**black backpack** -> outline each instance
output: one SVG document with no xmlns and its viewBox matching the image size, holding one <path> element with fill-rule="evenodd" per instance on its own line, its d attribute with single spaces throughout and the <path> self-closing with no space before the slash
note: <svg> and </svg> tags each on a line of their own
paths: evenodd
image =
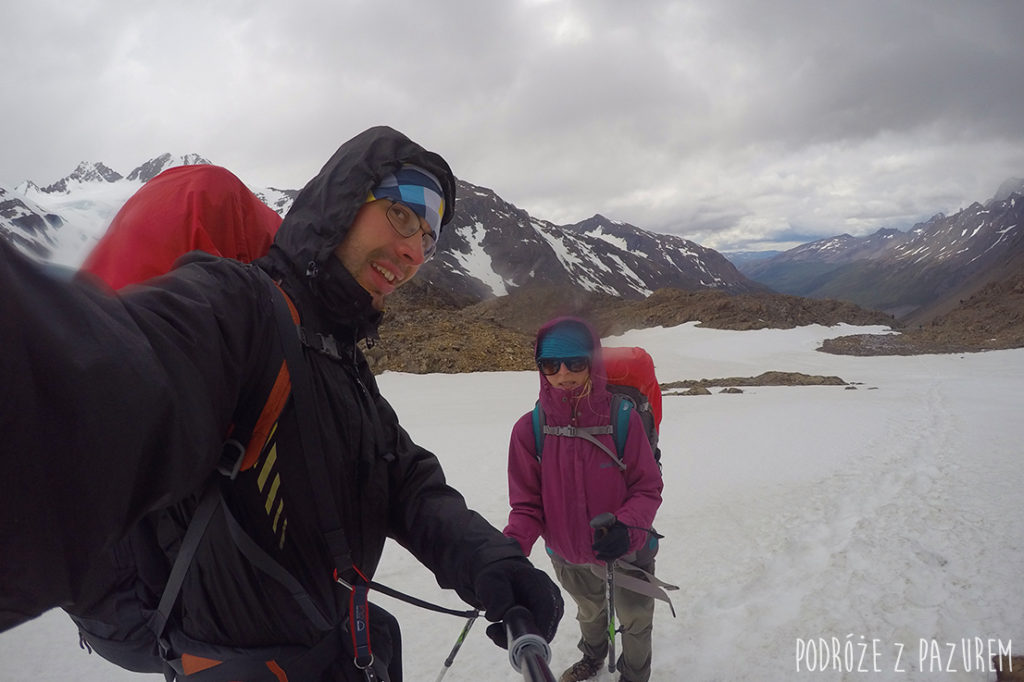
<svg viewBox="0 0 1024 682">
<path fill-rule="evenodd" d="M 123 668 L 142 673 L 163 673 L 168 680 L 252 680 L 315 679 L 340 655 L 341 638 L 334 632 L 339 624 L 332 623 L 296 579 L 246 534 L 225 503 L 221 488 L 235 478 L 262 408 L 237 416 L 231 439 L 227 441 L 218 471 L 212 475 L 201 492 L 172 567 L 168 569 L 150 518 L 141 520 L 109 553 L 110 565 L 105 567 L 108 591 L 100 601 L 70 608 L 69 614 L 78 627 L 81 645 Z M 234 545 L 256 567 L 289 590 L 299 609 L 325 636 L 313 647 L 285 646 L 242 648 L 214 645 L 190 639 L 168 623 L 187 571 L 215 514 L 223 514 Z M 291 384 L 290 390 L 300 421 L 303 455 L 309 466 L 318 515 L 334 564 L 340 572 L 352 564 L 329 486 L 316 484 L 328 480 L 319 434 L 311 404 L 313 394 L 299 341 L 299 333 L 285 294 L 260 270 L 271 290 Z"/>
</svg>

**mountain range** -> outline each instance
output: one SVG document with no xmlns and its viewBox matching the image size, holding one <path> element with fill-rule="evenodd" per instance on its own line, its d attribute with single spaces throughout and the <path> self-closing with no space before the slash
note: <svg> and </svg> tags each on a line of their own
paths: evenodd
<svg viewBox="0 0 1024 682">
<path fill-rule="evenodd" d="M 498 324 L 517 336 L 502 336 L 483 346 L 473 368 L 494 364 L 493 347 L 529 344 L 527 329 L 549 314 L 586 311 L 597 318 L 606 309 L 637 326 L 692 320 L 730 328 L 788 327 L 797 324 L 888 324 L 905 329 L 898 346 L 876 339 L 852 340 L 836 353 L 948 352 L 1024 345 L 1024 234 L 1020 228 L 1024 203 L 1024 180 L 1007 180 L 990 201 L 973 204 L 951 216 L 938 214 L 905 232 L 887 228 L 865 237 L 841 235 L 811 242 L 782 253 L 721 254 L 678 236 L 654 233 L 598 215 L 575 224 L 559 225 L 531 216 L 489 189 L 458 180 L 459 210 L 441 238 L 437 256 L 420 269 L 420 275 L 391 299 L 387 320 L 395 348 L 378 343 L 379 366 L 402 369 L 402 344 L 438 345 L 438 359 L 461 347 L 466 360 L 470 330 L 479 328 L 484 339 Z M 199 155 L 164 155 L 143 163 L 125 177 L 101 163 L 83 163 L 65 178 L 43 187 L 28 181 L 11 190 L 0 186 L 0 235 L 34 257 L 72 268 L 80 264 L 122 204 L 147 180 L 171 166 L 207 162 Z M 298 190 L 250 188 L 281 215 L 286 214 Z M 432 314 L 438 306 L 460 313 L 457 317 Z M 439 334 L 440 319 L 446 318 L 450 328 Z M 528 348 L 516 362 L 529 362 Z M 625 328 L 607 324 L 609 332 Z"/>
<path fill-rule="evenodd" d="M 976 202 L 948 217 L 940 213 L 906 231 L 883 229 L 864 237 L 854 237 L 846 234 L 810 242 L 766 259 L 736 261 L 739 269 L 749 277 L 779 292 L 800 296 L 848 300 L 868 308 L 887 312 L 907 324 L 921 324 L 948 312 L 990 283 L 1005 280 L 1024 271 L 1024 179 L 1011 179 L 1002 184 L 994 196 L 983 204 Z"/>
<path fill-rule="evenodd" d="M 722 254 L 675 235 L 652 233 L 627 223 L 612 221 L 599 214 L 576 224 L 558 225 L 534 217 L 504 200 L 492 190 L 458 180 L 458 209 L 451 225 L 445 228 L 438 255 L 420 269 L 419 278 L 441 291 L 465 296 L 467 302 L 481 301 L 531 287 L 573 287 L 586 291 L 639 300 L 664 287 L 690 290 L 710 289 L 732 293 L 768 292 L 768 288 L 744 277 Z"/>
<path fill-rule="evenodd" d="M 630 299 L 641 299 L 662 288 L 709 289 L 731 293 L 767 292 L 768 288 L 745 277 L 722 254 L 677 236 L 648 232 L 630 224 L 612 221 L 598 215 L 574 225 L 559 225 L 536 218 L 502 199 L 493 191 L 459 179 L 457 216 L 443 232 L 436 257 L 422 268 L 418 280 L 451 303 L 470 304 L 533 286 L 563 286 Z M 71 267 L 79 265 L 122 204 L 145 182 L 171 166 L 210 162 L 195 154 L 176 157 L 166 154 L 142 164 L 125 177 L 101 163 L 82 163 L 70 175 L 44 187 L 28 181 L 11 191 L 0 186 L 0 234 L 36 257 Z M 283 216 L 287 212 L 298 190 L 251 188 L 257 196 Z"/>
</svg>

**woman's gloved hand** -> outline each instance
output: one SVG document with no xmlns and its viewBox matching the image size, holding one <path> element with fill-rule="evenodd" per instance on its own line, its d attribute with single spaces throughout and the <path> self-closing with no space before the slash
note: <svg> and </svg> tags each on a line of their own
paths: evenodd
<svg viewBox="0 0 1024 682">
<path fill-rule="evenodd" d="M 621 522 L 616 520 L 612 525 L 596 529 L 594 535 L 594 541 L 592 548 L 597 559 L 604 561 L 614 561 L 628 552 L 630 540 L 628 528 Z"/>
</svg>

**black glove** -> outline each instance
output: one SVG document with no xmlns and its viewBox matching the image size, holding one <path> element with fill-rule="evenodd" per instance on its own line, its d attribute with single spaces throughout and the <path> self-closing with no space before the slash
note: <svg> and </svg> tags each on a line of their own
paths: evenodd
<svg viewBox="0 0 1024 682">
<path fill-rule="evenodd" d="M 611 526 L 595 529 L 593 548 L 597 559 L 604 561 L 612 561 L 622 556 L 628 552 L 630 540 L 628 528 L 621 521 L 615 521 Z"/>
<path fill-rule="evenodd" d="M 564 610 L 563 600 L 559 589 L 544 572 L 535 568 L 526 558 L 511 558 L 497 561 L 486 566 L 477 576 L 474 588 L 477 598 L 485 612 L 485 618 L 493 623 L 486 628 L 486 634 L 494 643 L 503 648 L 508 646 L 505 628 L 501 620 L 509 609 L 515 606 L 522 606 L 531 612 L 539 634 L 549 642 L 553 639 Z"/>
</svg>

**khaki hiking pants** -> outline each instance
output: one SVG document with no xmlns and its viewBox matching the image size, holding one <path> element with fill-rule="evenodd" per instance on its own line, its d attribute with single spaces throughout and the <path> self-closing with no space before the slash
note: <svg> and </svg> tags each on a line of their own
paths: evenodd
<svg viewBox="0 0 1024 682">
<path fill-rule="evenodd" d="M 578 606 L 577 619 L 582 630 L 578 647 L 586 656 L 601 659 L 608 656 L 608 626 L 605 566 L 571 564 L 556 554 L 550 554 L 556 577 Z M 651 674 L 654 601 L 652 597 L 616 586 L 614 598 L 618 629 L 616 646 L 619 653 L 616 667 L 623 677 L 631 682 L 648 682 Z M 637 565 L 644 570 L 654 574 L 654 561 L 652 557 L 647 565 Z M 627 570 L 623 572 L 642 578 L 642 575 Z"/>
</svg>

